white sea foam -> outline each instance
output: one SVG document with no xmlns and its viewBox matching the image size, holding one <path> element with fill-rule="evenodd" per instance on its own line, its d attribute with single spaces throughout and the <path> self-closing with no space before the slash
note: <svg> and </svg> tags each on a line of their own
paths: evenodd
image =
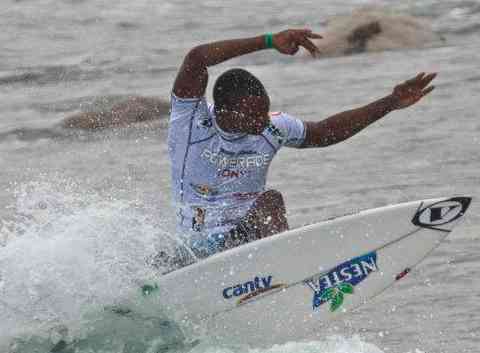
<svg viewBox="0 0 480 353">
<path fill-rule="evenodd" d="M 16 194 L 16 219 L 0 227 L 0 233 L 7 245 L 0 247 L 0 306 L 1 316 L 0 329 L 2 340 L 31 333 L 49 336 L 51 328 L 65 325 L 69 328 L 80 325 L 86 314 L 96 310 L 102 311 L 104 305 L 113 304 L 125 298 L 132 290 L 137 290 L 139 281 L 152 271 L 145 263 L 145 257 L 154 253 L 168 241 L 168 235 L 160 223 L 155 223 L 145 210 L 129 201 L 103 197 L 97 193 L 80 190 L 75 183 L 59 178 L 55 182 L 37 181 L 19 185 Z"/>
</svg>

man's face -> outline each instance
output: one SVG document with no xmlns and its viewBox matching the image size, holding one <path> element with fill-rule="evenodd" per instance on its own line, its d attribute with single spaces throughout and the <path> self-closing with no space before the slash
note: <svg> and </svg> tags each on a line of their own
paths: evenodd
<svg viewBox="0 0 480 353">
<path fill-rule="evenodd" d="M 269 112 L 270 102 L 268 96 L 246 96 L 241 98 L 225 111 L 225 117 L 228 121 L 228 125 L 232 128 L 228 130 L 235 132 L 239 132 L 256 135 L 260 135 L 267 126 L 269 122 Z"/>
</svg>

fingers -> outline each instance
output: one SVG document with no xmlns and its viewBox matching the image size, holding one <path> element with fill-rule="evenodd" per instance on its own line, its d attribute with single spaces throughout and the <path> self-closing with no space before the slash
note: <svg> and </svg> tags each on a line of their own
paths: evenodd
<svg viewBox="0 0 480 353">
<path fill-rule="evenodd" d="M 319 34 L 313 33 L 312 30 L 308 29 L 302 29 L 300 30 L 292 30 L 295 32 L 309 38 L 316 39 L 321 39 L 324 37 Z"/>
<path fill-rule="evenodd" d="M 306 36 L 309 38 L 316 39 L 323 39 L 323 36 L 320 35 L 315 33 L 310 32 L 309 34 L 308 32 Z"/>
<path fill-rule="evenodd" d="M 296 42 L 307 50 L 308 50 L 310 54 L 314 57 L 316 57 L 320 52 L 318 48 L 309 38 L 315 39 L 319 39 L 324 38 L 320 35 L 315 33 L 308 29 L 304 29 L 306 30 L 299 30 L 295 31 Z"/>
<path fill-rule="evenodd" d="M 312 56 L 315 57 L 320 53 L 318 47 L 309 40 L 305 38 L 300 40 L 299 44 L 309 51 Z"/>
<path fill-rule="evenodd" d="M 415 86 L 420 89 L 422 89 L 428 86 L 433 80 L 437 75 L 437 73 L 433 73 L 427 74 L 423 72 L 421 73 L 420 73 L 415 77 L 409 80 L 405 81 L 405 84 L 411 86 Z"/>
<path fill-rule="evenodd" d="M 280 32 L 275 35 L 274 44 L 276 49 L 283 54 L 292 55 L 296 54 L 298 51 L 300 46 L 305 48 L 313 57 L 316 57 L 320 52 L 318 48 L 312 40 L 315 39 L 320 39 L 323 37 L 317 33 L 313 33 L 310 29 L 290 29 Z"/>
<path fill-rule="evenodd" d="M 429 86 L 430 84 L 437 75 L 437 73 L 431 73 L 427 74 L 423 72 L 413 78 L 403 82 L 395 87 L 392 94 L 397 100 L 397 105 L 396 109 L 402 109 L 410 106 L 418 102 L 424 97 L 432 92 L 435 88 L 435 86 Z"/>
<path fill-rule="evenodd" d="M 412 85 L 414 85 L 421 81 L 423 77 L 426 74 L 423 72 L 421 73 L 420 73 L 416 76 L 413 78 L 406 81 L 405 80 L 405 84 Z"/>
<path fill-rule="evenodd" d="M 422 91 L 422 97 L 426 96 L 427 95 L 435 89 L 435 86 L 431 86 Z"/>
<path fill-rule="evenodd" d="M 427 75 L 422 78 L 422 87 L 426 87 L 434 80 L 437 75 L 437 73 L 432 73 Z"/>
<path fill-rule="evenodd" d="M 426 73 L 424 72 L 422 72 L 418 74 L 415 79 L 417 80 L 421 80 L 425 75 Z"/>
</svg>

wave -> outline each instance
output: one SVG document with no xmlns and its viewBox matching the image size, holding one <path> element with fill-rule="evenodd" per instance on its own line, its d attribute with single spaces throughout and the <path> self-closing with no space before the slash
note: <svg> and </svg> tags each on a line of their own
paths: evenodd
<svg viewBox="0 0 480 353">
<path fill-rule="evenodd" d="M 80 111 L 85 112 L 109 109 L 115 104 L 127 100 L 131 95 L 108 95 L 106 96 L 84 96 L 52 102 L 37 102 L 30 105 L 31 108 L 44 113 L 70 113 L 73 111 Z"/>
<path fill-rule="evenodd" d="M 11 206 L 15 213 L 8 222 L 4 219 L 0 221 L 0 310 L 2 317 L 0 324 L 0 351 L 5 352 L 1 347 L 14 339 L 18 345 L 31 343 L 30 335 L 37 337 L 52 347 L 50 336 L 63 336 L 56 328 L 68 327 L 68 336 L 80 337 L 89 333 L 90 324 L 101 330 L 122 319 L 110 311 L 105 313 L 104 306 L 117 304 L 137 291 L 142 280 L 152 275 L 153 269 L 146 263 L 146 257 L 168 247 L 172 240 L 164 218 L 160 219 L 154 211 L 134 200 L 112 198 L 80 185 L 75 181 L 57 173 L 40 177 L 34 181 L 18 185 L 15 191 L 15 204 Z M 145 321 L 144 325 L 134 326 L 139 322 L 130 322 L 128 329 L 140 333 L 148 328 L 149 323 Z M 110 339 L 115 339 L 115 330 L 110 333 Z M 41 351 L 36 349 L 18 351 L 26 352 Z M 114 187 L 111 191 L 116 194 L 118 190 Z"/>
<path fill-rule="evenodd" d="M 337 16 L 328 20 L 326 30 L 324 34 L 324 39 L 316 41 L 323 56 L 339 56 L 359 53 L 412 48 L 421 48 L 442 45 L 445 40 L 442 36 L 434 32 L 430 24 L 424 20 L 410 15 L 396 13 L 383 8 L 369 7 L 359 9 L 348 15 Z"/>
<path fill-rule="evenodd" d="M 23 72 L 7 75 L 0 77 L 0 85 L 26 84 L 30 85 L 34 84 L 39 85 L 43 85 L 52 84 L 65 81 L 88 81 L 97 79 L 103 75 L 103 71 L 95 68 L 89 69 L 83 69 L 78 65 L 53 65 L 51 66 L 45 66 L 20 69 L 25 72 Z"/>
<path fill-rule="evenodd" d="M 65 137 L 67 136 L 66 132 L 61 130 L 57 128 L 32 128 L 24 127 L 10 130 L 0 133 L 0 141 L 5 141 L 12 137 L 20 141 L 33 141 L 41 139 L 49 139 Z"/>
<path fill-rule="evenodd" d="M 457 28 L 449 31 L 449 33 L 460 35 L 468 35 L 480 32 L 480 25 L 479 23 L 475 23 L 473 24 L 467 25 L 460 28 Z"/>
</svg>

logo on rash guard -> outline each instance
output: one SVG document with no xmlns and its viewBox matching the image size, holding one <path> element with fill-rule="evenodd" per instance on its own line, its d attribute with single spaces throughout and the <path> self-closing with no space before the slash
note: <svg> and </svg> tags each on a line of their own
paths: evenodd
<svg viewBox="0 0 480 353">
<path fill-rule="evenodd" d="M 243 170 L 236 170 L 225 169 L 218 171 L 217 176 L 227 178 L 237 178 L 239 177 L 247 174 L 247 172 Z"/>
<path fill-rule="evenodd" d="M 282 144 L 284 136 L 283 135 L 279 129 L 271 123 L 270 122 L 266 129 L 272 136 L 276 138 L 279 144 Z"/>
<path fill-rule="evenodd" d="M 212 127 L 213 123 L 212 124 L 212 119 L 209 117 L 202 119 L 199 120 L 198 125 L 199 127 L 208 128 Z"/>
<path fill-rule="evenodd" d="M 267 153 L 259 154 L 255 154 L 248 156 L 229 156 L 222 153 L 216 153 L 206 149 L 200 154 L 202 158 L 213 164 L 219 169 L 227 169 L 244 168 L 242 169 L 265 167 L 263 166 L 268 166 L 271 160 L 271 155 Z"/>
<path fill-rule="evenodd" d="M 195 184 L 191 183 L 190 185 L 194 191 L 198 196 L 205 197 L 214 196 L 218 195 L 219 191 L 215 188 L 211 186 L 204 184 Z"/>
</svg>

